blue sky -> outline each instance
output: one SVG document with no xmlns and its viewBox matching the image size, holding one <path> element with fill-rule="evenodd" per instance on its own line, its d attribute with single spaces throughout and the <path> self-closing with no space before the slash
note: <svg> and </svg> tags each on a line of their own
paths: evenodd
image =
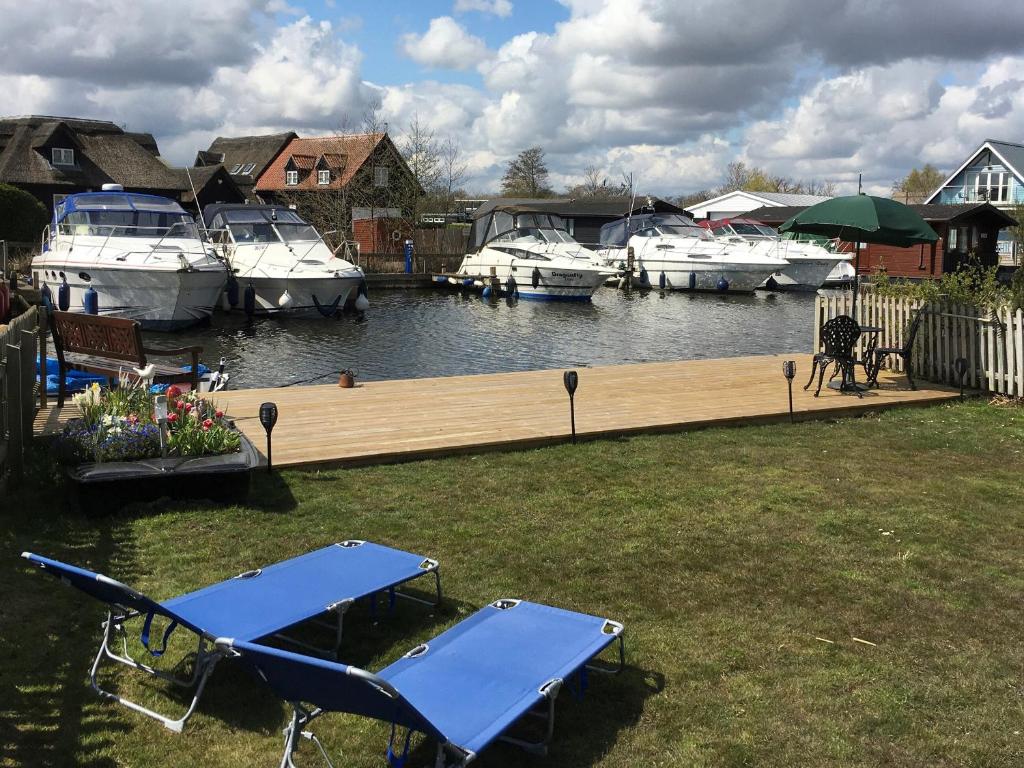
<svg viewBox="0 0 1024 768">
<path fill-rule="evenodd" d="M 852 191 L 861 172 L 868 191 L 883 192 L 911 169 L 929 163 L 950 171 L 985 138 L 1024 141 L 1024 3 L 993 0 L 867 3 L 862 0 L 498 0 L 216 0 L 105 0 L 66 0 L 56 15 L 48 4 L 0 0 L 0 113 L 69 115 L 105 119 L 156 135 L 163 156 L 171 163 L 184 164 L 216 137 L 293 130 L 304 136 L 340 132 L 373 113 L 399 143 L 415 118 L 439 139 L 458 143 L 467 192 L 493 192 L 508 161 L 526 147 L 543 147 L 555 190 L 566 189 L 592 170 L 614 181 L 631 172 L 643 192 L 671 196 L 717 187 L 731 162 L 741 161 L 789 179 L 833 183 L 839 191 Z"/>
</svg>

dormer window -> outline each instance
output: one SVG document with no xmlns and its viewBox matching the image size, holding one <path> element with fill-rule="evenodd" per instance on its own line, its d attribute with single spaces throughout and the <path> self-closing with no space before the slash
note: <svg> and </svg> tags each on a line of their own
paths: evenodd
<svg viewBox="0 0 1024 768">
<path fill-rule="evenodd" d="M 55 166 L 74 166 L 75 162 L 74 153 L 74 149 L 58 148 L 54 148 L 51 150 L 52 154 L 52 164 Z"/>
<path fill-rule="evenodd" d="M 331 174 L 330 170 L 324 169 L 318 170 L 318 185 L 329 185 L 331 181 Z"/>
<path fill-rule="evenodd" d="M 231 175 L 235 175 L 239 173 L 242 168 L 242 164 L 240 163 L 234 165 L 229 172 Z"/>
<path fill-rule="evenodd" d="M 285 182 L 287 186 L 294 186 L 298 185 L 299 175 L 297 170 L 287 170 L 285 174 Z"/>
<path fill-rule="evenodd" d="M 241 174 L 250 174 L 254 171 L 255 167 L 255 163 L 247 163 L 241 170 Z"/>
</svg>

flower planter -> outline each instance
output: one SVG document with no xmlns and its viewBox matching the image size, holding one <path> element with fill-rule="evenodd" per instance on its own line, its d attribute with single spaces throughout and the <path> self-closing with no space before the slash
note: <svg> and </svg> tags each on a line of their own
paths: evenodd
<svg viewBox="0 0 1024 768">
<path fill-rule="evenodd" d="M 70 504 L 88 513 L 114 512 L 129 503 L 151 501 L 164 497 L 176 499 L 207 499 L 222 503 L 243 502 L 248 494 L 252 471 L 259 465 L 259 455 L 250 441 L 242 434 L 239 452 L 212 456 L 155 458 L 121 462 L 83 463 L 66 468 Z"/>
</svg>

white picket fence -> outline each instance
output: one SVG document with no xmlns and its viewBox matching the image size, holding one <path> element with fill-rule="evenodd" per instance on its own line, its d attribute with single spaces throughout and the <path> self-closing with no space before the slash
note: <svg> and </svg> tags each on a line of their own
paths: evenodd
<svg viewBox="0 0 1024 768">
<path fill-rule="evenodd" d="M 869 287 L 862 287 L 858 300 L 855 319 L 862 325 L 881 327 L 878 344 L 882 347 L 901 347 L 915 311 L 922 307 L 926 314 L 914 344 L 912 356 L 914 377 L 959 386 L 959 378 L 955 372 L 954 363 L 959 357 L 967 360 L 966 386 L 1016 397 L 1024 397 L 1024 313 L 1004 308 L 994 313 L 963 305 L 940 302 L 923 304 L 919 301 L 879 296 Z M 819 295 L 816 302 L 814 336 L 814 350 L 820 349 L 820 330 L 825 321 L 839 315 L 851 315 L 852 293 L 834 295 Z M 861 335 L 856 352 L 862 356 L 867 340 L 866 335 Z M 895 356 L 889 361 L 902 371 L 902 361 Z"/>
</svg>

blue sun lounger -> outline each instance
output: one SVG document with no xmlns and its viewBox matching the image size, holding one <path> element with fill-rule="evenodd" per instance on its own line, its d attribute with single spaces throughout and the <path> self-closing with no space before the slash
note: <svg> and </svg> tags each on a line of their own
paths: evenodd
<svg viewBox="0 0 1024 768">
<path fill-rule="evenodd" d="M 442 596 L 438 561 L 370 542 L 349 540 L 271 565 L 160 603 L 109 577 L 28 552 L 21 555 L 44 571 L 108 605 L 108 618 L 102 625 L 103 637 L 90 673 L 92 687 L 102 696 L 155 719 L 173 731 L 180 732 L 195 709 L 209 674 L 225 654 L 212 643 L 218 637 L 230 635 L 249 642 L 273 636 L 307 649 L 335 656 L 341 642 L 344 613 L 357 599 L 371 598 L 371 612 L 375 612 L 377 593 L 387 593 L 390 609 L 398 597 L 432 605 L 439 603 Z M 184 715 L 174 720 L 100 688 L 96 674 L 105 658 L 186 687 L 196 687 L 194 698 Z M 129 656 L 124 622 L 134 619 L 142 620 L 141 643 L 154 658 L 163 654 L 172 631 L 179 625 L 198 636 L 198 649 L 190 677 L 183 678 L 158 670 Z M 283 631 L 317 617 L 334 614 L 334 648 L 318 649 L 282 635 Z M 435 576 L 436 603 L 399 591 L 397 587 L 428 574 Z M 149 640 L 153 621 L 157 615 L 167 622 L 159 648 Z M 121 653 L 111 648 L 120 636 Z"/>
<path fill-rule="evenodd" d="M 375 674 L 353 667 L 235 639 L 219 638 L 215 646 L 246 661 L 279 697 L 293 705 L 293 715 L 287 733 L 281 768 L 291 768 L 300 737 L 313 741 L 330 764 L 326 751 L 313 734 L 303 730 L 312 720 L 330 710 L 376 718 L 392 725 L 387 754 L 392 766 L 400 767 L 407 758 L 412 731 L 437 741 L 437 767 L 466 765 L 495 740 L 504 740 L 543 754 L 553 732 L 555 699 L 562 685 L 576 681 L 580 695 L 586 687 L 587 670 L 618 673 L 624 666 L 623 624 L 601 618 L 520 600 L 498 600 Z M 546 719 L 546 736 L 540 741 L 527 741 L 507 735 L 508 728 L 529 713 Z M 596 656 L 618 640 L 618 665 L 594 664 Z M 402 754 L 396 754 L 395 728 L 407 729 Z"/>
</svg>

